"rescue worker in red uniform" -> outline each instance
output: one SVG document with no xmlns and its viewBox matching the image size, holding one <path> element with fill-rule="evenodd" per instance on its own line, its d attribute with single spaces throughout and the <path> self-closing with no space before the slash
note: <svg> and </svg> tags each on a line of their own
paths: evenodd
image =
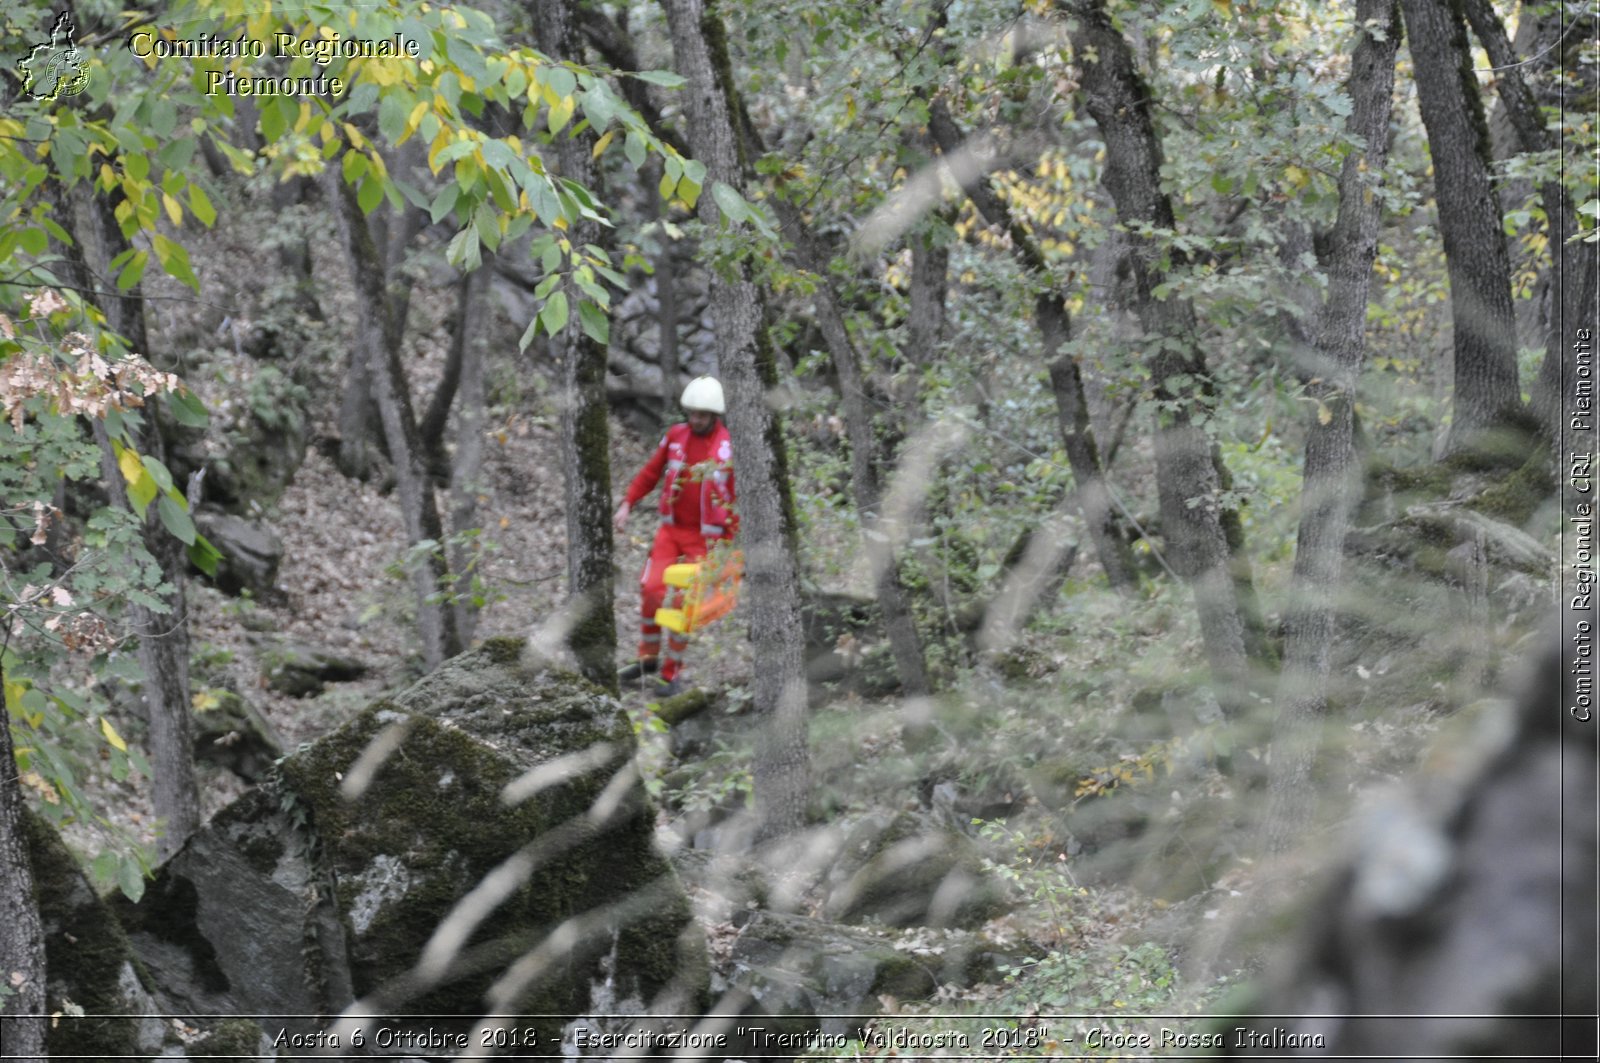
<svg viewBox="0 0 1600 1063">
<path fill-rule="evenodd" d="M 637 660 L 619 672 L 620 680 L 635 680 L 660 671 L 658 694 L 669 696 L 678 690 L 678 676 L 686 640 L 671 632 L 663 655 L 663 632 L 654 619 L 666 596 L 664 572 L 672 564 L 704 558 L 716 544 L 733 538 L 738 520 L 732 509 L 736 497 L 730 436 L 719 416 L 726 412 L 722 387 L 714 377 L 702 376 L 690 381 L 679 400 L 687 421 L 667 430 L 655 452 L 634 478 L 613 517 L 614 527 L 621 532 L 634 506 L 645 498 L 665 476 L 659 503 L 661 522 L 641 578 L 641 621 Z"/>
</svg>

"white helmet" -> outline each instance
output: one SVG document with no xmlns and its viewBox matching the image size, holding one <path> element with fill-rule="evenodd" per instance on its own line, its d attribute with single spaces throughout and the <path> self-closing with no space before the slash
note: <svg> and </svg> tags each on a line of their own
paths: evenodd
<svg viewBox="0 0 1600 1063">
<path fill-rule="evenodd" d="M 718 380 L 710 376 L 700 376 L 690 381 L 682 393 L 680 404 L 683 409 L 691 411 L 706 411 L 721 415 L 725 413 L 725 401 L 722 387 Z"/>
</svg>

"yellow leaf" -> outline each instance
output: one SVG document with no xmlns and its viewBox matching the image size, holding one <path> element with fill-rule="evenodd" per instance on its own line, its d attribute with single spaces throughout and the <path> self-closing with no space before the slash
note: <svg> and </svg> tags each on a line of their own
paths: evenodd
<svg viewBox="0 0 1600 1063">
<path fill-rule="evenodd" d="M 213 692 L 209 690 L 202 690 L 194 693 L 191 700 L 194 711 L 203 713 L 217 708 L 221 703 L 220 698 Z"/>
<path fill-rule="evenodd" d="M 123 447 L 119 444 L 112 443 L 117 456 L 119 469 L 125 481 L 131 484 L 135 482 L 146 473 L 140 457 L 136 451 Z"/>
<path fill-rule="evenodd" d="M 575 100 L 571 97 L 563 97 L 549 107 L 547 122 L 548 130 L 553 135 L 557 133 L 569 123 L 575 111 Z"/>
<path fill-rule="evenodd" d="M 607 148 L 614 139 L 616 130 L 614 129 L 607 132 L 598 139 L 591 152 L 591 158 L 598 158 Z"/>
<path fill-rule="evenodd" d="M 169 218 L 176 227 L 182 224 L 182 209 L 177 200 L 168 193 L 162 192 L 162 198 L 163 206 Z"/>
<path fill-rule="evenodd" d="M 1332 419 L 1332 411 L 1324 404 L 1319 401 L 1318 406 L 1317 417 L 1319 424 L 1324 425 L 1330 424 Z"/>
<path fill-rule="evenodd" d="M 120 751 L 127 752 L 127 746 L 125 742 L 105 717 L 100 717 L 101 731 L 108 743 Z"/>
</svg>

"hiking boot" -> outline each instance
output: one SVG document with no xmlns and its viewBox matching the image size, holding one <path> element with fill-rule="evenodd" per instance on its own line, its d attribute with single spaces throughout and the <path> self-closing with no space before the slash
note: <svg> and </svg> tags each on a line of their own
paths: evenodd
<svg viewBox="0 0 1600 1063">
<path fill-rule="evenodd" d="M 667 680 L 658 678 L 650 688 L 649 692 L 653 697 L 664 700 L 680 694 L 684 688 L 682 682 L 678 679 Z"/>
<path fill-rule="evenodd" d="M 645 657 L 637 660 L 633 663 L 620 669 L 618 673 L 618 679 L 623 682 L 637 681 L 647 675 L 654 674 L 659 669 L 659 660 L 654 657 Z"/>
</svg>

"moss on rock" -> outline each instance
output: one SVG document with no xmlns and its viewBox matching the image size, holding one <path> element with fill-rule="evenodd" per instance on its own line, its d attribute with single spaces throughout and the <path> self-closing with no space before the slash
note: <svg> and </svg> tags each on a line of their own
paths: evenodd
<svg viewBox="0 0 1600 1063">
<path fill-rule="evenodd" d="M 650 1003 L 671 986 L 694 987 L 672 1010 L 681 1011 L 700 1003 L 706 982 L 704 954 L 680 939 L 691 918 L 686 899 L 670 869 L 652 847 L 653 819 L 641 787 L 631 775 L 632 732 L 615 698 L 571 673 L 523 666 L 521 643 L 497 639 L 455 659 L 392 700 L 376 702 L 338 731 L 282 763 L 284 783 L 305 805 L 316 827 L 344 917 L 355 992 L 367 995 L 409 972 L 436 927 L 468 892 L 520 850 L 533 870 L 463 944 L 462 961 L 435 988 L 405 1004 L 407 1012 L 471 1017 L 483 1014 L 487 991 L 512 961 L 546 940 L 550 931 L 569 920 L 593 930 L 561 957 L 555 975 L 534 982 L 514 1005 L 549 1044 L 569 1017 L 587 1012 L 592 981 L 600 979 L 602 959 L 615 974 L 617 997 Z M 508 786 L 535 768 L 580 754 L 585 764 L 517 804 L 501 799 Z M 397 743 L 357 800 L 346 800 L 341 781 L 380 735 Z M 602 822 L 590 814 L 602 794 L 620 801 Z"/>
<path fill-rule="evenodd" d="M 51 1058 L 111 1059 L 119 1057 L 144 1058 L 138 1014 L 147 1010 L 137 963 L 128 939 L 116 918 L 86 880 L 75 858 L 50 826 L 30 812 L 23 820 L 46 939 L 47 1009 L 56 1010 L 69 1002 L 82 1009 L 82 1017 L 64 1016 L 49 1026 L 45 1043 Z"/>
</svg>

